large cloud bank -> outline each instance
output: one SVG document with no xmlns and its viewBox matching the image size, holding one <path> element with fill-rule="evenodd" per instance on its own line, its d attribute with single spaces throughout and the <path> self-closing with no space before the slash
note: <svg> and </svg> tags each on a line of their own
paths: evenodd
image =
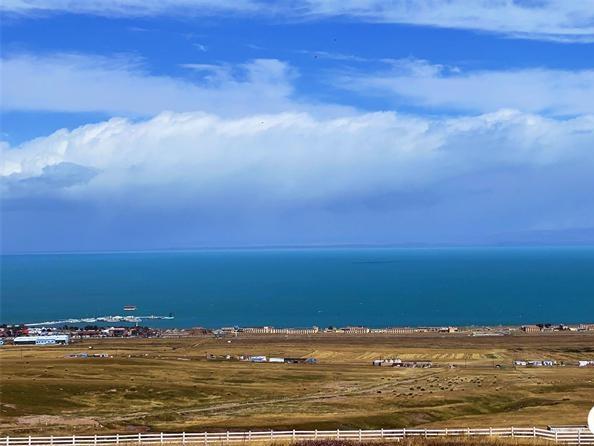
<svg viewBox="0 0 594 446">
<path fill-rule="evenodd" d="M 96 249 L 245 244 L 326 243 L 486 243 L 515 237 L 524 242 L 533 231 L 563 231 L 594 227 L 594 116 L 592 106 L 592 71 L 534 70 L 464 72 L 418 60 L 386 61 L 387 69 L 376 72 L 332 73 L 337 86 L 362 94 L 379 93 L 399 103 L 400 99 L 430 112 L 453 108 L 468 115 L 407 114 L 390 111 L 368 113 L 355 108 L 317 102 L 295 91 L 294 76 L 299 75 L 286 62 L 260 58 L 237 66 L 186 64 L 185 69 L 197 71 L 197 76 L 180 78 L 151 74 L 135 61 L 76 55 L 33 56 L 20 54 L 3 59 L 3 106 L 15 111 L 101 111 L 111 115 L 128 115 L 33 139 L 13 147 L 3 142 L 0 166 L 3 249 Z"/>
<path fill-rule="evenodd" d="M 152 119 L 136 122 L 116 118 L 102 123 L 87 125 L 71 131 L 61 130 L 47 137 L 38 138 L 6 151 L 0 172 L 13 192 L 29 180 L 60 173 L 51 169 L 64 163 L 95 171 L 93 178 L 85 178 L 84 184 L 61 185 L 55 192 L 75 197 L 90 193 L 126 193 L 127 187 L 182 185 L 187 193 L 195 196 L 208 195 L 233 187 L 245 192 L 258 192 L 271 199 L 331 199 L 338 195 L 383 188 L 396 189 L 423 186 L 464 174 L 501 167 L 537 167 L 572 162 L 588 163 L 594 159 L 594 115 L 563 121 L 507 110 L 497 112 L 474 117 L 431 119 L 402 115 L 391 112 L 362 114 L 344 118 L 316 119 L 306 113 L 289 113 L 258 115 L 247 118 L 225 119 L 210 114 L 164 112 Z"/>
</svg>

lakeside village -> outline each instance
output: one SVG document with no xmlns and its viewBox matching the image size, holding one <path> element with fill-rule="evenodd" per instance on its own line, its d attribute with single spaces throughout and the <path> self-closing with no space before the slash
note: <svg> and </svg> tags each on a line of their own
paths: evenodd
<svg viewBox="0 0 594 446">
<path fill-rule="evenodd" d="M 322 328 L 315 326 L 303 328 L 277 328 L 272 326 L 252 327 L 225 327 L 214 329 L 201 327 L 185 328 L 159 328 L 136 325 L 123 325 L 127 320 L 121 316 L 111 322 L 120 322 L 120 325 L 108 326 L 82 324 L 77 322 L 85 320 L 69 320 L 62 326 L 46 326 L 42 323 L 22 324 L 0 324 L 0 345 L 5 343 L 19 345 L 45 345 L 55 343 L 62 344 L 84 339 L 103 338 L 176 338 L 210 336 L 217 338 L 259 335 L 311 336 L 316 335 L 412 335 L 435 334 L 452 334 L 474 336 L 505 336 L 514 334 L 535 333 L 594 332 L 594 323 L 586 323 L 569 325 L 563 324 L 542 324 L 515 326 L 477 326 L 463 327 L 453 326 L 431 327 L 396 327 L 374 328 L 359 326 L 333 327 Z M 67 323 L 77 323 L 71 326 Z"/>
<path fill-rule="evenodd" d="M 482 336 L 502 336 L 541 333 L 582 332 L 594 332 L 594 324 L 578 324 L 574 325 L 556 324 L 543 324 L 516 326 L 478 327 L 406 327 L 372 328 L 359 326 L 333 327 L 322 329 L 318 327 L 301 328 L 249 327 L 225 327 L 217 329 L 198 327 L 185 329 L 153 328 L 142 326 L 119 326 L 103 327 L 95 325 L 65 325 L 61 327 L 45 327 L 38 324 L 27 324 L 7 325 L 0 325 L 0 345 L 31 346 L 66 345 L 87 339 L 120 338 L 170 338 L 203 337 L 226 338 L 274 335 L 279 336 L 319 336 L 358 335 L 362 336 L 377 335 L 419 335 L 428 334 Z M 261 355 L 220 355 L 206 354 L 206 360 L 219 361 L 244 361 L 262 363 L 317 364 L 316 358 L 291 358 L 269 357 Z M 539 359 L 535 360 L 517 359 L 512 362 L 512 367 L 550 367 L 563 366 L 594 367 L 594 358 L 586 358 L 571 362 L 560 362 L 550 359 Z M 396 358 L 382 358 L 371 361 L 371 365 L 382 367 L 425 368 L 435 367 L 432 362 L 422 360 L 406 361 Z M 84 352 L 66 355 L 67 358 L 108 358 L 113 357 L 105 353 Z M 493 366 L 500 369 L 500 363 Z"/>
<path fill-rule="evenodd" d="M 514 334 L 535 333 L 594 332 L 594 324 L 583 323 L 574 325 L 558 324 L 542 324 L 515 326 L 484 326 L 460 327 L 454 326 L 432 327 L 397 327 L 375 328 L 360 326 L 332 327 L 322 328 L 315 326 L 303 328 L 278 328 L 270 326 L 254 327 L 225 327 L 214 329 L 201 327 L 185 328 L 159 328 L 136 325 L 101 326 L 97 325 L 73 325 L 65 324 L 59 327 L 51 326 L 47 327 L 40 324 L 0 324 L 0 344 L 11 343 L 18 345 L 45 345 L 55 343 L 62 344 L 84 339 L 103 338 L 176 338 L 210 336 L 217 338 L 257 335 L 292 335 L 296 336 L 327 335 L 412 335 L 435 334 L 453 334 L 473 336 L 505 336 Z M 118 322 L 127 322 L 120 318 Z"/>
</svg>

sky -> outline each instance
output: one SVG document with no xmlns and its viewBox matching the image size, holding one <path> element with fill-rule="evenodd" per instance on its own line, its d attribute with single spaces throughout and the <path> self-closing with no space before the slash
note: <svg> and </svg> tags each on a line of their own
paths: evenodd
<svg viewBox="0 0 594 446">
<path fill-rule="evenodd" d="M 25 252 L 184 249 L 204 247 L 362 245 L 440 246 L 445 245 L 594 244 L 594 0 L 297 0 L 278 2 L 255 0 L 4 0 L 1 4 L 1 131 L 0 136 L 1 248 L 4 253 Z"/>
</svg>

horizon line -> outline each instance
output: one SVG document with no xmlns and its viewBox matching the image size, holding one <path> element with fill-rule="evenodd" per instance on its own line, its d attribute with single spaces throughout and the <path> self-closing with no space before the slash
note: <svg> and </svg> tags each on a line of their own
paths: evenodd
<svg viewBox="0 0 594 446">
<path fill-rule="evenodd" d="M 128 249 L 86 250 L 54 250 L 32 251 L 14 251 L 2 252 L 0 247 L 0 256 L 43 255 L 66 255 L 89 254 L 123 254 L 146 253 L 192 252 L 201 251 L 239 251 L 290 250 L 329 249 L 363 249 L 367 248 L 374 249 L 439 249 L 500 248 L 594 248 L 594 242 L 578 243 L 565 242 L 561 243 L 551 243 L 525 242 L 523 243 L 404 243 L 348 243 L 326 244 L 291 244 L 231 245 L 227 246 L 205 245 L 186 247 L 172 247 Z"/>
</svg>

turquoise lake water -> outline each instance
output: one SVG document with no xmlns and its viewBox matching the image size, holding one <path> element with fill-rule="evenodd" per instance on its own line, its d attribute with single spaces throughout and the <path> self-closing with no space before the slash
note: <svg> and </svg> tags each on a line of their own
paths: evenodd
<svg viewBox="0 0 594 446">
<path fill-rule="evenodd" d="M 175 320 L 148 323 L 157 326 L 199 326 L 216 327 L 230 325 L 320 326 L 358 324 L 371 326 L 567 322 L 594 321 L 594 248 L 538 248 L 349 249 L 213 250 L 209 251 L 136 253 L 25 255 L 2 256 L 1 310 L 0 319 L 3 323 L 28 322 L 123 313 L 122 306 L 132 303 L 138 307 L 137 314 L 175 314 Z"/>
</svg>

